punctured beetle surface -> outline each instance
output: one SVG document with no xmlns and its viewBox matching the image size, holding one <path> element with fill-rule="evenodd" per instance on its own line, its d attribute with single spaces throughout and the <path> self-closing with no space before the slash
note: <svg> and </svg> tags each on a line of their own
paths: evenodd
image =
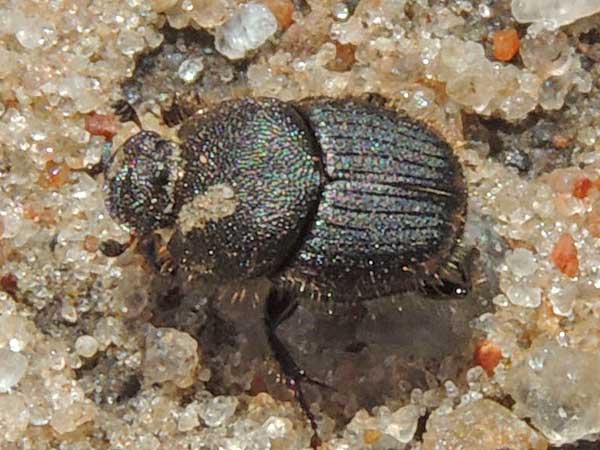
<svg viewBox="0 0 600 450">
<path fill-rule="evenodd" d="M 322 181 L 318 151 L 309 128 L 292 106 L 274 99 L 247 99 L 225 102 L 215 109 L 199 117 L 188 120 L 180 130 L 184 171 L 178 185 L 175 209 L 180 212 L 176 222 L 176 231 L 168 248 L 178 264 L 198 274 L 203 274 L 226 281 L 272 275 L 285 266 L 289 257 L 303 238 L 303 233 L 318 204 Z M 216 220 L 205 220 L 207 208 L 198 206 L 206 199 L 208 190 L 221 189 L 221 195 L 217 192 L 211 196 L 219 207 L 229 205 Z"/>
<path fill-rule="evenodd" d="M 312 129 L 319 146 L 326 180 L 317 212 L 296 255 L 292 258 L 281 279 L 308 286 L 310 292 L 325 292 L 334 298 L 371 298 L 414 289 L 416 281 L 438 272 L 449 259 L 463 230 L 466 204 L 466 191 L 461 167 L 451 147 L 426 127 L 377 104 L 353 99 L 316 99 L 299 103 L 299 107 Z"/>
<path fill-rule="evenodd" d="M 245 98 L 223 102 L 208 112 L 191 117 L 179 129 L 179 145 L 145 130 L 124 143 L 122 156 L 113 161 L 107 178 L 108 208 L 114 218 L 143 234 L 166 227 L 175 230 L 168 247 L 177 267 L 199 276 L 211 277 L 224 282 L 267 276 L 278 286 L 297 293 L 339 301 L 372 298 L 413 289 L 422 281 L 441 274 L 459 245 L 465 217 L 467 198 L 461 166 L 450 145 L 427 127 L 381 105 L 361 99 L 318 98 L 289 103 L 270 98 Z"/>
</svg>

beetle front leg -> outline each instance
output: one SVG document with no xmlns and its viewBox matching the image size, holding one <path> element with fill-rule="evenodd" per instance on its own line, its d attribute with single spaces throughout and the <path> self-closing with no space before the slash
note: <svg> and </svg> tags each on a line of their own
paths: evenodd
<svg viewBox="0 0 600 450">
<path fill-rule="evenodd" d="M 302 388 L 302 383 L 305 382 L 317 385 L 321 387 L 333 389 L 324 383 L 309 377 L 306 373 L 295 361 L 286 346 L 277 335 L 276 330 L 281 324 L 291 317 L 298 307 L 298 303 L 296 299 L 290 297 L 288 293 L 273 288 L 265 301 L 264 322 L 265 330 L 269 345 L 274 357 L 277 361 L 285 378 L 287 386 L 292 390 L 302 410 L 308 419 L 313 430 L 313 436 L 311 440 L 311 447 L 316 448 L 322 444 L 318 434 L 318 428 L 315 415 L 311 411 Z"/>
<path fill-rule="evenodd" d="M 114 110 L 116 115 L 122 123 L 128 122 L 132 122 L 136 124 L 141 131 L 143 128 L 141 121 L 137 112 L 131 103 L 123 99 L 121 99 L 111 104 Z"/>
<path fill-rule="evenodd" d="M 182 97 L 176 94 L 173 98 L 170 107 L 161 107 L 161 116 L 164 124 L 170 127 L 174 127 L 183 123 L 187 118 L 191 117 L 195 114 L 202 108 L 203 102 L 198 93 L 193 93 L 195 94 Z"/>
</svg>

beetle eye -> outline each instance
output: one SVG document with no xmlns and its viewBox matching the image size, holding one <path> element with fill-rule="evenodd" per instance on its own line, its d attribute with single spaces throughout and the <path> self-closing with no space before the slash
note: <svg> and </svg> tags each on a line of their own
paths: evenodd
<svg viewBox="0 0 600 450">
<path fill-rule="evenodd" d="M 164 186 L 168 184 L 170 180 L 169 179 L 169 175 L 168 171 L 164 170 L 161 170 L 156 179 L 155 185 Z"/>
</svg>

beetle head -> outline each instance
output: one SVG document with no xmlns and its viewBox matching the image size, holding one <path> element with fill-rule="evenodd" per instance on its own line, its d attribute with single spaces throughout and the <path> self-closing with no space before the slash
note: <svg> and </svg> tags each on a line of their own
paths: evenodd
<svg viewBox="0 0 600 450">
<path fill-rule="evenodd" d="M 180 149 L 175 142 L 164 139 L 156 133 L 149 131 L 142 131 L 125 142 L 121 149 L 115 153 L 108 163 L 106 173 L 107 207 L 112 217 L 140 233 L 145 233 L 172 225 L 175 219 L 174 206 L 175 183 L 181 171 Z"/>
</svg>

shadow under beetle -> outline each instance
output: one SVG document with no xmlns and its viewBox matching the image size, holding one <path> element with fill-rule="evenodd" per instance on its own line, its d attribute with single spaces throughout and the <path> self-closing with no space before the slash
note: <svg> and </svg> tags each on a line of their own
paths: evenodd
<svg viewBox="0 0 600 450">
<path fill-rule="evenodd" d="M 457 292 L 467 290 L 469 282 L 462 264 L 464 255 L 460 241 L 466 216 L 467 194 L 461 166 L 450 145 L 424 125 L 403 116 L 377 100 L 316 98 L 287 103 L 273 98 L 244 98 L 224 102 L 211 109 L 184 119 L 178 134 L 179 142 L 165 139 L 155 132 L 142 131 L 129 139 L 107 164 L 106 173 L 107 206 L 111 216 L 143 237 L 163 228 L 173 231 L 167 246 L 175 269 L 224 283 L 267 276 L 273 284 L 265 306 L 264 324 L 269 344 L 314 431 L 313 446 L 318 444 L 317 425 L 303 394 L 301 382 L 313 382 L 294 361 L 276 334 L 277 327 L 294 313 L 299 297 L 336 302 L 358 301 L 428 287 L 442 291 L 449 286 Z"/>
</svg>

